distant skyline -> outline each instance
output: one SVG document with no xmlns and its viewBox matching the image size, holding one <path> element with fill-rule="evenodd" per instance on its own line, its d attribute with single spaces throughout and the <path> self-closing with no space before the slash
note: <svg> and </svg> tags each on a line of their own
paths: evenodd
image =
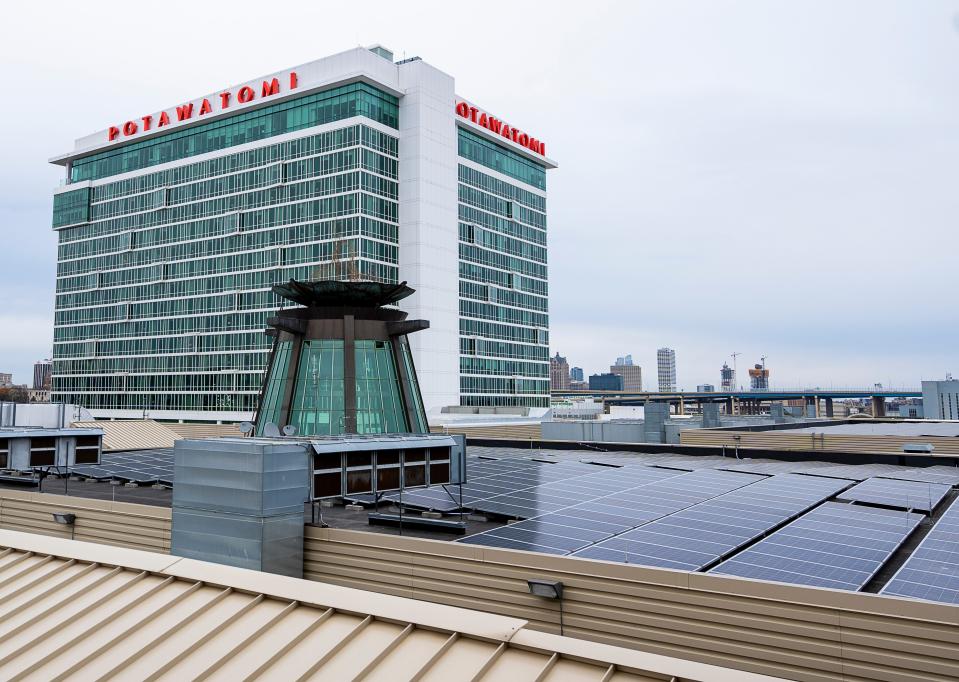
<svg viewBox="0 0 959 682">
<path fill-rule="evenodd" d="M 510 25 L 532 27 L 507 40 L 501 14 L 450 3 L 330 5 L 287 1 L 274 22 L 265 22 L 262 3 L 168 3 L 166 12 L 117 3 L 15 4 L 6 11 L 12 30 L 0 46 L 0 73 L 10 86 L 1 131 L 4 153 L 0 171 L 0 238 L 5 247 L 0 277 L 0 372 L 12 372 L 17 383 L 30 383 L 33 362 L 50 356 L 57 238 L 50 228 L 51 192 L 63 174 L 46 160 L 73 147 L 73 140 L 130 116 L 351 47 L 382 42 L 400 58 L 418 55 L 457 78 L 457 89 L 545 139 L 560 168 L 549 173 L 551 354 L 557 351 L 588 372 L 604 371 L 627 351 L 652 379 L 658 347 L 676 348 L 679 387 L 719 382 L 719 367 L 737 350 L 739 374 L 767 354 L 772 386 L 909 385 L 959 372 L 959 307 L 954 305 L 959 163 L 959 37 L 956 2 L 843 1 L 791 3 L 759 1 L 593 2 L 587 13 L 572 3 L 521 3 L 509 8 Z"/>
</svg>

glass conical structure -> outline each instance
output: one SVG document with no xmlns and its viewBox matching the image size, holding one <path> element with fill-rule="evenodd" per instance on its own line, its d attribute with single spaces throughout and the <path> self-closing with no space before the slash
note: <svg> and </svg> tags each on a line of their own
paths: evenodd
<svg viewBox="0 0 959 682">
<path fill-rule="evenodd" d="M 414 292 L 404 284 L 392 285 L 370 282 L 291 282 L 273 287 L 274 292 L 302 306 L 282 309 L 268 321 L 268 333 L 274 337 L 272 354 L 261 395 L 255 423 L 257 435 L 267 435 L 273 424 L 279 429 L 290 425 L 299 436 L 323 436 L 350 434 L 427 433 L 428 428 L 407 334 L 429 328 L 429 322 L 421 320 L 407 320 L 407 313 L 389 306 Z"/>
</svg>

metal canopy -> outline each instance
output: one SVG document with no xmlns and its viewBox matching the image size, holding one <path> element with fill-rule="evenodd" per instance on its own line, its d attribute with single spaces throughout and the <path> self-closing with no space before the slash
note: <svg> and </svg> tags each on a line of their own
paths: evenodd
<svg viewBox="0 0 959 682">
<path fill-rule="evenodd" d="M 388 284 L 376 282 L 360 282 L 329 280 L 314 282 L 302 282 L 291 279 L 288 283 L 273 285 L 272 291 L 282 297 L 305 306 L 328 307 L 379 307 L 395 303 L 413 294 L 415 290 L 406 285 L 405 281 L 398 284 Z"/>
</svg>

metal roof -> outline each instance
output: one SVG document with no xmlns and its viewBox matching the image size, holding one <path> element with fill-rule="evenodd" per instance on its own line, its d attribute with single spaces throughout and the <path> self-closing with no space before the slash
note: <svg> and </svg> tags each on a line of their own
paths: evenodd
<svg viewBox="0 0 959 682">
<path fill-rule="evenodd" d="M 100 421 L 85 421 L 75 422 L 71 426 L 76 428 L 97 429 L 103 431 L 103 451 L 169 448 L 174 447 L 174 441 L 180 437 L 177 433 L 156 421 L 150 420 L 121 420 L 115 421 L 104 420 Z"/>
<path fill-rule="evenodd" d="M 695 680 L 757 682 L 775 678 L 529 630 L 525 620 L 164 555 L 0 529 L 0 661 L 5 677 L 24 679 L 96 678 L 174 680 L 190 679 L 341 680 L 563 680 Z"/>
</svg>

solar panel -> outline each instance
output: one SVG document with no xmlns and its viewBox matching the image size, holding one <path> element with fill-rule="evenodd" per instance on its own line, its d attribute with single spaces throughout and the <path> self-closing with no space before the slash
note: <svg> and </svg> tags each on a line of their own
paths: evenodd
<svg viewBox="0 0 959 682">
<path fill-rule="evenodd" d="M 900 472 L 905 471 L 910 468 L 891 464 L 873 463 L 869 464 L 834 465 L 809 470 L 805 472 L 810 475 L 861 481 L 871 477 L 880 476 L 893 477 Z"/>
<path fill-rule="evenodd" d="M 948 485 L 907 480 L 899 480 L 883 478 L 870 478 L 839 494 L 838 499 L 877 504 L 905 509 L 931 512 L 952 488 Z"/>
<path fill-rule="evenodd" d="M 173 482 L 173 448 L 168 448 L 146 450 L 111 452 L 103 452 L 101 458 L 101 464 L 76 466 L 70 469 L 72 474 L 99 480 L 108 480 L 112 479 L 143 484 L 163 483 L 171 486 Z"/>
<path fill-rule="evenodd" d="M 921 514 L 860 506 L 834 502 L 826 502 L 712 569 L 712 573 L 797 584 L 860 591 L 925 517 Z"/>
<path fill-rule="evenodd" d="M 881 594 L 907 597 L 954 604 L 959 604 L 959 503 L 954 501 L 898 571 L 881 591 Z"/>
<path fill-rule="evenodd" d="M 606 474 L 611 485 L 619 477 L 631 479 L 630 486 L 591 500 L 531 519 L 457 540 L 465 544 L 487 545 L 561 554 L 569 554 L 658 518 L 762 479 L 758 476 L 707 469 L 690 472 L 638 466 L 611 470 Z M 593 477 L 583 477 L 570 482 L 579 484 Z"/>
<path fill-rule="evenodd" d="M 959 486 L 959 467 L 939 465 L 910 469 L 892 474 L 882 476 L 903 480 L 910 480 L 937 483 L 952 486 Z"/>
<path fill-rule="evenodd" d="M 848 481 L 797 474 L 782 474 L 754 483 L 680 511 L 576 552 L 574 556 L 687 570 L 701 570 L 838 492 L 848 485 Z"/>
<path fill-rule="evenodd" d="M 481 512 L 521 519 L 527 519 L 563 509 L 570 506 L 653 481 L 677 475 L 682 472 L 643 466 L 633 466 L 617 468 L 593 465 L 578 465 L 587 467 L 585 473 L 520 489 L 506 491 L 497 495 L 471 502 L 470 507 Z"/>
<path fill-rule="evenodd" d="M 835 467 L 832 463 L 816 461 L 787 461 L 760 459 L 746 459 L 744 460 L 735 460 L 729 464 L 718 467 L 724 470 L 763 474 L 770 475 L 789 473 L 801 473 L 816 469 L 821 469 L 827 467 Z"/>
</svg>

